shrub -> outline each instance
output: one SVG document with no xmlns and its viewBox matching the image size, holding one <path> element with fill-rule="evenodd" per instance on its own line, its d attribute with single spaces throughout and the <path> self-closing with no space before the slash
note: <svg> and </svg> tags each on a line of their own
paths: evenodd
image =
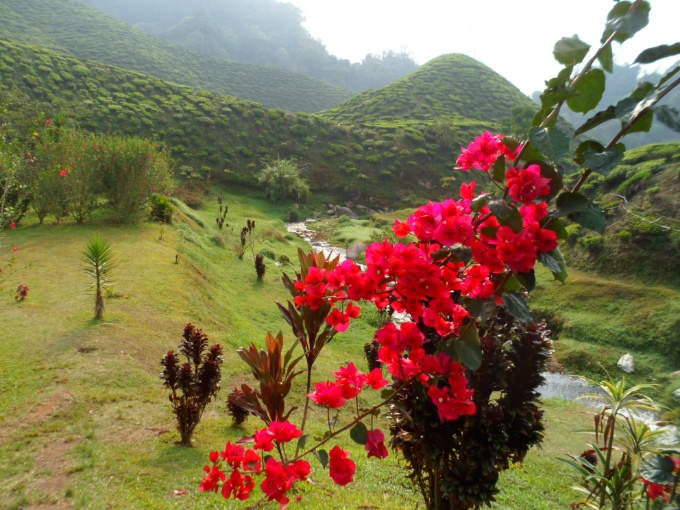
<svg viewBox="0 0 680 510">
<path fill-rule="evenodd" d="M 264 257 L 268 258 L 272 260 L 276 260 L 276 256 L 275 252 L 268 248 L 264 248 L 259 251 L 260 255 L 261 253 Z"/>
<path fill-rule="evenodd" d="M 92 284 L 95 288 L 95 319 L 100 320 L 104 317 L 104 302 L 102 293 L 109 280 L 110 274 L 114 268 L 113 251 L 109 243 L 102 239 L 100 235 L 96 234 L 87 244 L 82 254 L 82 259 L 85 264 L 84 270 L 93 280 Z"/>
<path fill-rule="evenodd" d="M 216 396 L 220 389 L 221 372 L 220 366 L 223 361 L 221 345 L 208 346 L 209 340 L 202 330 L 189 323 L 184 327 L 183 338 L 178 347 L 179 354 L 170 350 L 161 360 L 163 385 L 171 390 L 169 398 L 176 416 L 182 445 L 191 446 L 191 438 L 207 404 Z M 187 361 L 180 365 L 179 353 L 184 356 Z"/>
<path fill-rule="evenodd" d="M 174 207 L 171 201 L 167 196 L 155 194 L 151 196 L 149 201 L 151 209 L 150 215 L 152 220 L 162 221 L 168 224 L 172 224 L 172 216 L 174 212 Z"/>
<path fill-rule="evenodd" d="M 302 177 L 299 169 L 292 160 L 277 160 L 275 163 L 266 165 L 258 174 L 257 177 L 258 183 L 264 187 L 265 196 L 274 203 L 280 203 L 288 199 L 292 199 L 305 202 L 310 198 L 310 190 L 308 184 Z"/>
<path fill-rule="evenodd" d="M 294 208 L 290 208 L 287 212 L 286 221 L 289 222 L 299 222 L 301 218 L 300 214 L 298 210 Z"/>
<path fill-rule="evenodd" d="M 266 265 L 264 262 L 264 256 L 260 253 L 258 253 L 255 258 L 255 266 L 257 277 L 258 280 L 262 280 L 265 274 L 266 269 Z"/>
</svg>

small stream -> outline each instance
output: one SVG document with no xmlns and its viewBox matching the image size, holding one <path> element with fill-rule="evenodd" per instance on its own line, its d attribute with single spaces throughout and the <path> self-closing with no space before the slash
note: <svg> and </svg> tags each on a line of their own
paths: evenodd
<svg viewBox="0 0 680 510">
<path fill-rule="evenodd" d="M 579 399 L 579 402 L 589 407 L 597 408 L 602 406 L 596 399 L 588 399 L 578 398 L 586 394 L 593 394 L 602 392 L 597 387 L 590 385 L 582 378 L 559 373 L 551 373 L 547 372 L 543 374 L 545 379 L 545 384 L 540 387 L 538 391 L 544 398 L 559 398 L 572 401 Z M 329 242 L 325 239 L 317 232 L 308 228 L 305 222 L 287 223 L 288 231 L 301 237 L 310 243 L 315 251 L 321 251 L 327 255 L 340 255 L 341 261 L 345 259 L 346 250 L 342 248 L 331 246 Z"/>
</svg>

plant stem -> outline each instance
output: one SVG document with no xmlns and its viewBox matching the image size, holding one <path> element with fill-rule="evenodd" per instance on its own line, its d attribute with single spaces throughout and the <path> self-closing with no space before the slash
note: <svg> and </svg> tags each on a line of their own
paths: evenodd
<svg viewBox="0 0 680 510">
<path fill-rule="evenodd" d="M 303 414 L 303 418 L 301 424 L 301 429 L 304 435 L 306 422 L 308 414 L 309 406 L 309 400 L 310 400 L 308 396 L 311 391 L 311 377 L 312 365 L 308 363 L 307 372 L 306 390 L 305 397 L 305 404 Z M 295 456 L 297 458 L 299 453 L 300 447 L 300 443 L 298 442 L 296 447 Z"/>
</svg>

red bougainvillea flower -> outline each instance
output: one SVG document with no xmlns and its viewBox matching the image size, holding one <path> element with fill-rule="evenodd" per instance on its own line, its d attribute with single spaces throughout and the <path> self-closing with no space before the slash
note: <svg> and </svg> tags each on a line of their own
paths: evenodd
<svg viewBox="0 0 680 510">
<path fill-rule="evenodd" d="M 337 377 L 336 385 L 341 389 L 343 398 L 348 399 L 354 398 L 358 396 L 366 382 L 367 378 L 366 374 L 359 371 L 356 367 L 353 362 L 350 362 L 347 367 L 341 367 L 339 371 L 332 373 Z"/>
<path fill-rule="evenodd" d="M 220 453 L 220 457 L 228 463 L 231 467 L 235 468 L 239 468 L 244 456 L 244 447 L 240 445 L 232 444 L 231 442 L 227 442 L 224 450 Z M 211 455 L 211 461 L 212 459 L 212 453 Z"/>
<path fill-rule="evenodd" d="M 273 442 L 274 438 L 268 429 L 263 429 L 261 430 L 256 430 L 255 435 L 254 433 L 255 447 L 256 449 L 261 450 L 268 452 L 273 450 L 275 446 Z"/>
<path fill-rule="evenodd" d="M 217 465 L 213 465 L 212 468 L 209 466 L 204 466 L 204 471 L 207 473 L 204 479 L 199 485 L 199 491 L 207 492 L 211 491 L 216 493 L 218 490 L 218 485 L 220 481 L 226 480 L 226 476 L 220 469 Z"/>
<path fill-rule="evenodd" d="M 65 169 L 64 169 L 60 171 L 59 174 L 61 177 L 65 177 L 67 175 L 68 171 Z"/>
<path fill-rule="evenodd" d="M 377 430 L 371 430 L 367 432 L 367 436 L 366 449 L 368 452 L 368 457 L 376 457 L 381 459 L 385 458 L 389 455 L 386 447 L 384 444 L 384 434 L 381 430 L 375 429 Z"/>
<path fill-rule="evenodd" d="M 345 398 L 343 396 L 342 389 L 333 382 L 329 381 L 325 382 L 320 382 L 315 384 L 315 392 L 308 394 L 308 397 L 321 406 L 327 406 L 330 408 L 338 408 L 344 406 L 345 402 Z"/>
<path fill-rule="evenodd" d="M 647 485 L 647 494 L 651 501 L 654 501 L 660 498 L 666 503 L 670 502 L 670 498 L 672 487 L 671 485 L 664 485 L 652 482 L 647 480 L 643 478 L 638 478 L 643 484 Z"/>
<path fill-rule="evenodd" d="M 377 390 L 389 384 L 389 381 L 384 378 L 382 372 L 380 368 L 376 368 L 367 374 L 366 384 L 370 386 L 374 389 Z"/>
<path fill-rule="evenodd" d="M 395 222 L 392 228 L 395 234 L 399 238 L 404 238 L 411 232 L 411 228 L 408 222 L 403 222 L 395 218 Z"/>
<path fill-rule="evenodd" d="M 293 439 L 301 437 L 302 431 L 295 425 L 286 420 L 284 422 L 274 421 L 269 425 L 268 431 L 278 443 L 286 443 L 292 441 Z"/>
<path fill-rule="evenodd" d="M 10 229 L 15 229 L 16 227 L 16 223 L 13 221 L 11 221 L 10 224 Z"/>
<path fill-rule="evenodd" d="M 338 446 L 334 446 L 329 453 L 329 468 L 330 476 L 336 484 L 343 486 L 353 481 L 354 476 L 356 469 L 356 465 L 349 457 L 349 452 L 342 449 Z"/>
<path fill-rule="evenodd" d="M 15 246 L 12 248 L 13 253 L 14 252 L 20 251 L 19 250 L 19 248 Z"/>
<path fill-rule="evenodd" d="M 229 499 L 232 495 L 235 499 L 246 500 L 250 497 L 250 494 L 254 487 L 255 483 L 254 479 L 248 475 L 244 475 L 239 471 L 235 469 L 224 483 L 221 494 L 225 499 Z"/>
<path fill-rule="evenodd" d="M 289 477 L 282 463 L 270 457 L 266 462 L 265 469 L 266 478 L 261 485 L 262 490 L 267 496 L 268 501 L 276 501 L 281 505 L 280 508 L 285 508 L 290 499 L 284 495 L 292 488 L 294 480 Z"/>
<path fill-rule="evenodd" d="M 536 198 L 549 195 L 550 193 L 550 179 L 542 177 L 540 171 L 540 165 L 533 164 L 522 170 L 511 166 L 506 173 L 507 185 L 509 195 L 515 200 L 524 204 L 531 204 Z"/>
<path fill-rule="evenodd" d="M 506 155 L 510 160 L 517 156 L 502 143 L 502 135 L 492 135 L 488 130 L 469 144 L 468 148 L 461 148 L 462 152 L 457 161 L 456 169 L 467 171 L 474 168 L 488 172 L 495 162 L 502 155 Z"/>
<path fill-rule="evenodd" d="M 345 332 L 350 324 L 350 319 L 357 318 L 360 314 L 361 309 L 357 306 L 350 302 L 349 302 L 344 312 L 335 307 L 327 317 L 326 322 L 333 327 L 339 332 Z"/>
<path fill-rule="evenodd" d="M 45 125 L 48 126 L 52 126 L 53 122 L 52 119 L 48 119 L 45 121 Z"/>
</svg>

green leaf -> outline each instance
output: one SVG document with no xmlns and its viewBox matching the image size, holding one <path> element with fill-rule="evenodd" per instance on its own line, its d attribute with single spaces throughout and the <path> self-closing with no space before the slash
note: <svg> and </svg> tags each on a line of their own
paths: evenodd
<svg viewBox="0 0 680 510">
<path fill-rule="evenodd" d="M 560 268 L 559 264 L 551 254 L 547 253 L 539 253 L 539 261 L 547 268 L 554 273 L 560 273 Z"/>
<path fill-rule="evenodd" d="M 329 456 L 326 450 L 320 449 L 322 450 L 314 451 L 315 455 L 321 464 L 324 469 L 328 466 L 329 460 Z"/>
<path fill-rule="evenodd" d="M 649 132 L 652 126 L 653 122 L 654 115 L 654 111 L 650 109 L 649 111 L 638 117 L 626 133 L 626 135 L 636 132 Z"/>
<path fill-rule="evenodd" d="M 557 128 L 545 128 L 535 127 L 530 129 L 529 134 L 529 138 L 532 144 L 543 154 L 550 159 L 556 162 L 560 160 L 569 150 L 569 140 L 568 136 Z"/>
<path fill-rule="evenodd" d="M 503 290 L 507 292 L 512 291 L 519 291 L 523 288 L 520 282 L 514 274 L 507 279 L 507 280 L 503 288 Z"/>
<path fill-rule="evenodd" d="M 560 269 L 559 272 L 553 272 L 554 278 L 564 284 L 565 284 L 568 275 L 566 262 L 563 255 L 558 247 L 554 250 L 548 253 L 552 258 L 557 261 Z"/>
<path fill-rule="evenodd" d="M 303 450 L 306 444 L 309 437 L 309 436 L 310 435 L 306 434 L 304 435 L 303 435 L 299 438 L 297 443 L 297 447 L 299 450 Z"/>
<path fill-rule="evenodd" d="M 631 8 L 633 4 L 628 1 L 619 1 L 613 9 L 609 13 L 605 31 L 602 38 L 601 42 L 605 42 L 615 31 L 616 33 L 615 40 L 620 43 L 624 42 L 647 25 L 649 21 L 650 4 L 645 1 L 636 4 L 636 8 Z"/>
<path fill-rule="evenodd" d="M 576 213 L 575 215 L 571 217 L 575 222 L 587 228 L 595 231 L 601 234 L 603 234 L 606 228 L 606 218 L 601 207 L 589 200 L 588 207 L 585 211 Z"/>
<path fill-rule="evenodd" d="M 461 363 L 475 372 L 481 366 L 482 356 L 481 345 L 476 324 L 474 320 L 468 320 L 461 329 L 459 337 L 454 344 L 454 348 L 458 356 Z"/>
<path fill-rule="evenodd" d="M 366 426 L 361 421 L 356 423 L 354 427 L 350 431 L 350 436 L 353 441 L 361 445 L 365 445 L 367 441 L 367 433 L 368 431 Z"/>
<path fill-rule="evenodd" d="M 585 113 L 597 107 L 602 98 L 605 88 L 605 84 L 606 80 L 604 71 L 597 69 L 593 69 L 585 74 L 575 87 L 576 95 L 567 99 L 567 104 L 572 111 L 576 112 Z"/>
<path fill-rule="evenodd" d="M 583 154 L 585 166 L 591 170 L 606 176 L 620 163 L 624 156 L 623 151 L 617 147 L 613 147 L 615 148 L 598 151 L 591 148 L 585 150 Z"/>
<path fill-rule="evenodd" d="M 557 42 L 554 47 L 553 54 L 556 60 L 563 65 L 569 65 L 578 64 L 583 61 L 590 49 L 590 45 L 587 44 L 580 40 L 578 36 L 575 35 L 571 37 L 564 37 Z"/>
<path fill-rule="evenodd" d="M 641 475 L 644 479 L 654 483 L 665 485 L 669 485 L 674 483 L 675 479 L 673 472 L 675 466 L 671 457 L 657 454 L 647 459 L 641 469 Z"/>
<path fill-rule="evenodd" d="M 640 53 L 633 63 L 637 64 L 648 64 L 667 57 L 680 54 L 680 41 L 670 45 L 666 44 L 646 49 Z"/>
<path fill-rule="evenodd" d="M 503 302 L 509 313 L 519 321 L 524 322 L 530 322 L 533 320 L 531 311 L 526 301 L 522 295 L 515 291 L 504 293 L 502 295 Z"/>
<path fill-rule="evenodd" d="M 680 66 L 677 66 L 670 71 L 659 81 L 658 85 L 659 87 L 669 80 L 676 74 L 680 71 Z"/>
<path fill-rule="evenodd" d="M 474 299 L 464 299 L 464 305 L 472 317 L 473 317 L 483 324 L 487 324 L 488 320 L 495 316 L 497 312 L 497 308 L 494 297 L 486 300 Z"/>
<path fill-rule="evenodd" d="M 581 212 L 587 210 L 589 201 L 587 197 L 577 192 L 564 192 L 557 197 L 556 205 L 558 210 L 558 216 L 566 216 L 570 214 Z"/>
<path fill-rule="evenodd" d="M 522 232 L 523 226 L 523 218 L 521 214 L 517 208 L 514 205 L 510 207 L 512 210 L 509 216 L 499 221 L 503 226 L 508 226 L 516 233 Z"/>
<path fill-rule="evenodd" d="M 489 209 L 490 209 L 492 214 L 500 220 L 507 218 L 512 214 L 512 208 L 505 200 L 499 199 L 488 202 Z"/>
<path fill-rule="evenodd" d="M 389 388 L 386 388 L 381 391 L 380 395 L 383 400 L 385 400 L 393 396 L 394 394 L 394 390 Z"/>
<path fill-rule="evenodd" d="M 613 71 L 613 53 L 611 45 L 605 47 L 598 57 L 598 60 L 603 69 L 611 74 Z"/>
<path fill-rule="evenodd" d="M 575 131 L 574 136 L 577 136 L 586 132 L 608 121 L 616 119 L 615 110 L 616 112 L 615 106 L 609 106 L 606 110 L 600 111 L 590 118 Z"/>
<path fill-rule="evenodd" d="M 529 272 L 525 273 L 517 273 L 517 277 L 526 290 L 530 292 L 535 288 L 536 283 L 536 279 L 534 270 L 533 269 Z"/>
<path fill-rule="evenodd" d="M 483 207 L 487 205 L 490 195 L 485 194 L 475 197 L 471 202 L 471 208 L 473 212 L 478 213 Z"/>
<path fill-rule="evenodd" d="M 492 180 L 502 183 L 506 180 L 505 179 L 506 163 L 504 154 L 496 160 L 491 170 Z"/>
<path fill-rule="evenodd" d="M 569 236 L 567 231 L 562 221 L 556 218 L 551 217 L 547 216 L 539 222 L 542 228 L 554 231 L 556 233 L 559 240 L 566 240 Z"/>
<path fill-rule="evenodd" d="M 671 129 L 677 132 L 680 132 L 680 114 L 675 108 L 664 105 L 662 105 L 655 108 L 655 111 L 657 120 Z"/>
</svg>

